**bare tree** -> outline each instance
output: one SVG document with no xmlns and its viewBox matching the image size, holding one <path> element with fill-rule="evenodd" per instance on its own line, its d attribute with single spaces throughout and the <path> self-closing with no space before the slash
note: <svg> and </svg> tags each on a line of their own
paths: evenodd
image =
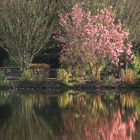
<svg viewBox="0 0 140 140">
<path fill-rule="evenodd" d="M 44 47 L 46 45 L 52 34 L 55 21 L 56 8 L 57 4 L 55 0 L 54 1 L 46 0 L 0 0 L 0 46 L 7 50 L 7 51 L 14 61 L 19 65 L 21 69 L 25 67 L 30 63 L 31 63 L 33 59 Z"/>
</svg>

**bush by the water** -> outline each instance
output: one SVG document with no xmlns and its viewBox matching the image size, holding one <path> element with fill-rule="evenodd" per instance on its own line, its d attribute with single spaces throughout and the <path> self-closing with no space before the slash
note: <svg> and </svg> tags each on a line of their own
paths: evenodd
<svg viewBox="0 0 140 140">
<path fill-rule="evenodd" d="M 1 70 L 0 72 L 0 85 L 3 85 L 8 83 L 6 76 Z"/>
<path fill-rule="evenodd" d="M 58 69 L 57 72 L 57 79 L 61 81 L 63 81 L 63 82 L 68 84 L 70 77 L 71 76 L 69 72 L 67 71 L 69 70 L 63 69 Z"/>
<path fill-rule="evenodd" d="M 126 70 L 122 70 L 120 76 L 121 81 L 128 84 L 134 84 L 136 79 L 136 72 L 134 70 L 130 69 L 124 69 Z"/>
</svg>

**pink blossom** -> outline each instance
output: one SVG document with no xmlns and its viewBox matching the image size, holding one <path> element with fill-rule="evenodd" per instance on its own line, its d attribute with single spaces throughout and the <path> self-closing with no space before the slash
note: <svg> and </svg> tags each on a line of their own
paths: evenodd
<svg viewBox="0 0 140 140">
<path fill-rule="evenodd" d="M 96 15 L 92 15 L 90 11 L 87 11 L 83 9 L 81 5 L 78 4 L 74 6 L 70 12 L 60 15 L 60 20 L 59 22 L 61 26 L 61 31 L 57 37 L 55 38 L 67 46 L 62 48 L 61 57 L 60 55 L 61 62 L 68 63 L 73 63 L 72 61 L 77 64 L 80 59 L 84 63 L 90 62 L 96 65 L 100 64 L 104 65 L 108 63 L 108 62 L 112 62 L 117 65 L 118 65 L 120 56 L 124 53 L 127 55 L 126 58 L 131 60 L 131 58 L 133 54 L 131 48 L 132 50 L 132 45 L 128 40 L 129 31 L 123 27 L 123 23 L 119 20 L 115 20 L 113 17 L 112 10 L 112 6 L 108 8 L 106 8 L 100 11 L 100 13 Z"/>
</svg>

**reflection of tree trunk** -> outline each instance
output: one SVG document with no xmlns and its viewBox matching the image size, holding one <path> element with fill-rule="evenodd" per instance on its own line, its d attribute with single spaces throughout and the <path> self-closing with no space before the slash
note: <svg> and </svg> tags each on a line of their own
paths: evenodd
<svg viewBox="0 0 140 140">
<path fill-rule="evenodd" d="M 131 107 L 135 106 L 138 101 L 134 93 L 133 92 L 129 93 L 129 91 L 127 94 L 125 93 L 120 94 L 120 101 L 122 105 L 122 106 L 127 107 Z"/>
<path fill-rule="evenodd" d="M 8 121 L 4 123 L 0 130 L 0 139 L 5 140 L 21 140 L 19 139 L 28 140 L 39 140 L 53 139 L 54 135 L 53 137 L 52 129 L 49 125 L 47 121 L 37 114 L 36 113 L 34 109 L 34 106 L 38 107 L 38 108 L 43 105 L 48 101 L 47 99 L 41 96 L 21 96 L 16 102 L 14 106 L 12 104 L 13 108 L 13 111 L 11 116 Z M 42 98 L 39 98 L 40 97 Z"/>
<path fill-rule="evenodd" d="M 105 106 L 102 101 L 101 96 L 102 95 L 96 95 L 98 96 L 93 96 L 92 100 L 91 109 L 92 113 L 98 118 L 97 116 L 99 115 L 99 111 L 100 111 L 104 112 Z"/>
</svg>

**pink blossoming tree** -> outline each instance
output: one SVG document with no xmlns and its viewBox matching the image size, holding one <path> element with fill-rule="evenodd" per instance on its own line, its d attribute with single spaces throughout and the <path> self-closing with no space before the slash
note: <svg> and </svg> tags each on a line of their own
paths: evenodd
<svg viewBox="0 0 140 140">
<path fill-rule="evenodd" d="M 103 69 L 108 63 L 108 62 L 112 62 L 113 64 L 118 65 L 119 63 L 119 59 L 122 54 L 128 59 L 129 59 L 130 61 L 133 56 L 132 51 L 131 52 L 132 45 L 128 40 L 129 31 L 125 28 L 124 29 L 123 25 L 120 20 L 115 20 L 113 17 L 112 11 L 112 7 L 106 8 L 100 11 L 100 13 L 96 15 L 92 15 L 90 11 L 87 11 L 82 8 L 81 5 L 77 4 L 72 9 L 69 13 L 67 13 L 60 15 L 60 21 L 61 29 L 58 30 L 55 37 L 63 44 L 61 53 L 60 58 L 61 62 L 64 63 L 71 65 L 73 67 L 78 66 L 82 66 L 86 67 L 89 72 L 90 70 L 91 76 L 91 78 L 96 80 L 100 80 L 100 74 Z"/>
</svg>

